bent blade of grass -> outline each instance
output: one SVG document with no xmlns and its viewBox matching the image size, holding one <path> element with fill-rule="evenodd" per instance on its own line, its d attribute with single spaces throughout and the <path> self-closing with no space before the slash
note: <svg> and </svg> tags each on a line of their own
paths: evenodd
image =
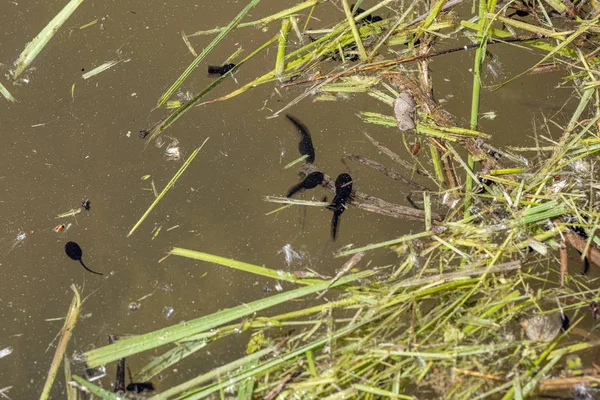
<svg viewBox="0 0 600 400">
<path fill-rule="evenodd" d="M 200 63 L 218 44 L 240 21 L 252 8 L 260 2 L 260 0 L 251 0 L 245 8 L 228 24 L 224 30 L 220 32 L 218 36 L 207 46 L 203 50 L 186 69 L 181 75 L 161 97 L 158 102 L 157 106 L 160 107 L 169 99 L 182 84 L 192 72 Z"/>
<path fill-rule="evenodd" d="M 84 0 L 71 0 L 42 30 L 26 47 L 15 62 L 15 68 L 12 72 L 12 78 L 15 80 L 25 71 L 62 25 L 72 14 L 83 1 Z"/>
<path fill-rule="evenodd" d="M 287 272 L 280 270 L 275 270 L 235 260 L 210 254 L 197 251 L 180 248 L 173 248 L 169 254 L 217 264 L 262 276 L 278 280 L 282 280 L 293 283 L 308 284 L 322 283 L 324 281 L 320 279 L 296 279 L 292 273 Z"/>
<path fill-rule="evenodd" d="M 203 332 L 274 306 L 300 298 L 326 289 L 330 282 L 326 281 L 314 285 L 310 285 L 245 304 L 221 311 L 180 324 L 130 338 L 121 340 L 109 345 L 86 352 L 84 356 L 89 366 L 93 368 L 136 354 L 171 343 L 176 342 L 187 337 Z M 368 270 L 342 278 L 335 283 L 333 287 L 341 286 L 358 279 L 362 279 L 372 275 L 373 271 Z"/>
<path fill-rule="evenodd" d="M 49 399 L 50 392 L 68 344 L 79 314 L 81 306 L 81 298 L 76 286 L 72 284 L 71 288 L 74 292 L 74 296 L 70 306 L 62 329 L 62 333 L 54 355 L 40 399 L 41 400 Z"/>
<path fill-rule="evenodd" d="M 185 162 L 182 166 L 173 177 L 146 211 L 143 215 L 133 227 L 128 234 L 127 237 L 131 236 L 136 229 L 137 229 L 150 213 L 153 209 L 175 183 L 192 161 L 208 140 L 209 138 L 207 137 L 200 147 L 195 150 Z"/>
<path fill-rule="evenodd" d="M 0 81 L 0 93 L 8 100 L 12 102 L 16 102 L 16 100 L 12 95 Z"/>
</svg>

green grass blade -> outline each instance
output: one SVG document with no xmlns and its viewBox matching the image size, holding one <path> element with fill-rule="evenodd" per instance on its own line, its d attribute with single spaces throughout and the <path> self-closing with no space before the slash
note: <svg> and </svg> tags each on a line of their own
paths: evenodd
<svg viewBox="0 0 600 400">
<path fill-rule="evenodd" d="M 218 44 L 229 32 L 237 26 L 242 18 L 256 5 L 261 1 L 259 0 L 251 0 L 245 8 L 228 24 L 224 30 L 220 32 L 210 44 L 206 46 L 203 50 L 187 68 L 181 75 L 161 97 L 158 102 L 158 107 L 162 106 L 182 84 L 192 72 L 193 70 L 197 68 L 200 63 Z"/>
<path fill-rule="evenodd" d="M 25 48 L 15 63 L 15 68 L 12 72 L 12 78 L 16 80 L 29 66 L 54 35 L 56 32 L 84 0 L 71 0 L 42 30 Z"/>
<path fill-rule="evenodd" d="M 51 389 L 57 374 L 72 333 L 78 318 L 81 306 L 81 297 L 75 285 L 71 285 L 71 289 L 75 293 L 68 311 L 62 331 L 48 375 L 41 395 L 39 400 L 44 400 L 49 398 Z"/>
<path fill-rule="evenodd" d="M 119 394 L 113 393 L 93 384 L 82 378 L 76 375 L 73 375 L 73 379 L 77 382 L 85 387 L 92 393 L 102 399 L 109 400 L 121 400 L 123 399 Z"/>
<path fill-rule="evenodd" d="M 12 95 L 1 82 L 0 85 L 0 93 L 8 100 L 12 102 L 16 102 L 16 100 Z"/>
<path fill-rule="evenodd" d="M 184 324 L 179 324 L 166 328 L 162 328 L 156 331 L 130 338 L 121 340 L 113 344 L 86 352 L 84 356 L 89 366 L 93 368 L 145 351 L 178 341 L 187 337 L 209 330 L 268 308 L 327 289 L 330 282 L 326 281 L 321 283 L 307 286 L 228 309 L 189 321 Z M 364 278 L 372 274 L 372 271 L 366 271 L 341 278 L 332 287 L 340 286 L 358 279 Z"/>
<path fill-rule="evenodd" d="M 86 80 L 92 77 L 113 67 L 121 62 L 125 60 L 124 57 L 120 56 L 115 59 L 104 63 L 81 75 L 84 80 Z"/>
<path fill-rule="evenodd" d="M 276 77 L 281 80 L 283 79 L 283 75 L 285 68 L 285 57 L 288 38 L 289 33 L 291 28 L 291 23 L 289 18 L 282 20 L 282 22 L 279 37 L 278 51 L 277 53 L 275 71 Z"/>
<path fill-rule="evenodd" d="M 208 340 L 199 340 L 190 342 L 182 343 L 158 357 L 154 358 L 151 362 L 146 365 L 139 371 L 135 375 L 135 380 L 139 382 L 149 381 L 161 372 L 167 368 L 182 360 L 208 345 Z"/>
<path fill-rule="evenodd" d="M 237 400 L 252 400 L 252 395 L 254 391 L 256 380 L 254 377 L 250 377 L 250 378 L 242 382 L 238 391 Z M 250 371 L 258 366 L 258 360 L 253 360 L 252 362 L 245 365 L 244 370 Z"/>
<path fill-rule="evenodd" d="M 71 385 L 68 384 L 70 383 L 72 374 L 71 371 L 69 358 L 65 355 L 63 360 L 64 364 L 65 380 L 65 390 L 67 394 L 67 400 L 77 400 L 77 389 Z"/>
<path fill-rule="evenodd" d="M 193 160 L 198 153 L 202 148 L 209 138 L 206 138 L 202 145 L 194 151 L 165 187 L 154 201 L 130 231 L 127 236 L 127 237 L 131 236 L 136 229 L 137 229 L 158 203 L 175 183 L 189 165 Z"/>
<path fill-rule="evenodd" d="M 324 280 L 316 279 L 295 279 L 292 273 L 291 273 L 280 270 L 275 270 L 235 260 L 210 254 L 181 248 L 173 248 L 170 252 L 170 254 L 221 265 L 262 276 L 278 280 L 282 280 L 294 283 L 309 284 L 320 283 Z"/>
<path fill-rule="evenodd" d="M 342 0 L 342 3 L 345 14 L 356 44 L 361 61 L 363 62 L 367 61 L 367 56 L 360 34 L 358 30 L 351 10 L 347 0 Z"/>
<path fill-rule="evenodd" d="M 415 398 L 414 396 L 410 396 L 406 395 L 396 394 L 392 392 L 374 387 L 360 384 L 354 384 L 352 387 L 358 391 L 367 393 L 372 394 L 379 398 L 393 399 L 397 399 L 414 400 Z"/>
</svg>

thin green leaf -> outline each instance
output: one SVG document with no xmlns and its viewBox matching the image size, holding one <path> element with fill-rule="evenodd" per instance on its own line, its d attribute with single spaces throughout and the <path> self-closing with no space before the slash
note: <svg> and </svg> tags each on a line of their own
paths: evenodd
<svg viewBox="0 0 600 400">
<path fill-rule="evenodd" d="M 133 233 L 141 224 L 168 191 L 172 187 L 202 148 L 209 138 L 207 137 L 200 147 L 195 150 L 185 162 L 182 166 L 173 177 L 146 211 L 143 215 L 133 227 L 128 234 L 127 237 L 131 236 Z"/>
</svg>

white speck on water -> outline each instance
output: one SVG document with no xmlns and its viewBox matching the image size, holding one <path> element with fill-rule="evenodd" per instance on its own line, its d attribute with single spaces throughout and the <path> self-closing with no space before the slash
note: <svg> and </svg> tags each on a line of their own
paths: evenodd
<svg viewBox="0 0 600 400">
<path fill-rule="evenodd" d="M 168 319 L 172 316 L 174 312 L 174 308 L 169 306 L 165 306 L 167 307 L 164 307 L 163 312 L 165 318 Z"/>
<path fill-rule="evenodd" d="M 0 350 L 0 359 L 5 357 L 9 355 L 13 352 L 13 348 L 9 346 L 10 347 L 3 348 L 5 349 Z"/>
</svg>

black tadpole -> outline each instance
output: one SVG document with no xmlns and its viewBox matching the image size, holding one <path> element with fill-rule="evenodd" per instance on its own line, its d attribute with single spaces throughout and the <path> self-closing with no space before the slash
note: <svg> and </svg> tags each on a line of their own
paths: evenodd
<svg viewBox="0 0 600 400">
<path fill-rule="evenodd" d="M 324 174 L 322 172 L 316 171 L 309 174 L 306 178 L 296 185 L 291 188 L 288 192 L 286 197 L 290 198 L 297 193 L 305 190 L 314 188 L 323 182 L 324 178 Z"/>
<path fill-rule="evenodd" d="M 331 236 L 334 241 L 336 238 L 340 217 L 346 208 L 346 203 L 350 197 L 352 190 L 352 179 L 350 175 L 346 173 L 342 173 L 336 178 L 335 185 L 336 189 L 335 196 L 331 204 L 327 208 L 333 211 L 334 213 L 331 226 Z"/>
<path fill-rule="evenodd" d="M 286 114 L 287 119 L 297 128 L 297 130 L 301 137 L 299 144 L 299 151 L 302 156 L 307 155 L 306 161 L 311 164 L 314 163 L 315 157 L 315 151 L 311 137 L 310 133 L 307 127 L 294 117 L 288 114 Z"/>
<path fill-rule="evenodd" d="M 236 66 L 232 63 L 228 63 L 221 66 L 208 66 L 208 73 L 210 77 L 210 75 L 217 76 L 222 76 L 226 74 L 228 72 Z"/>
<path fill-rule="evenodd" d="M 364 20 L 362 21 L 369 23 L 373 23 L 378 22 L 383 20 L 383 18 L 379 16 L 369 15 L 368 15 L 362 19 Z M 356 16 L 365 12 L 365 10 L 361 8 L 356 8 L 354 11 L 353 16 Z M 353 3 L 350 7 L 350 9 L 354 9 L 355 5 Z"/>
<path fill-rule="evenodd" d="M 87 267 L 86 266 L 83 262 L 82 259 L 82 250 L 80 246 L 76 243 L 74 242 L 68 242 L 65 246 L 65 251 L 69 258 L 73 260 L 79 261 L 82 266 L 88 271 L 95 274 L 100 275 L 104 275 L 101 273 L 93 271 Z"/>
<path fill-rule="evenodd" d="M 140 382 L 138 383 L 131 383 L 127 385 L 126 390 L 129 392 L 138 393 L 142 393 L 146 391 L 147 391 L 151 392 L 155 390 L 154 386 L 152 382 Z"/>
</svg>

